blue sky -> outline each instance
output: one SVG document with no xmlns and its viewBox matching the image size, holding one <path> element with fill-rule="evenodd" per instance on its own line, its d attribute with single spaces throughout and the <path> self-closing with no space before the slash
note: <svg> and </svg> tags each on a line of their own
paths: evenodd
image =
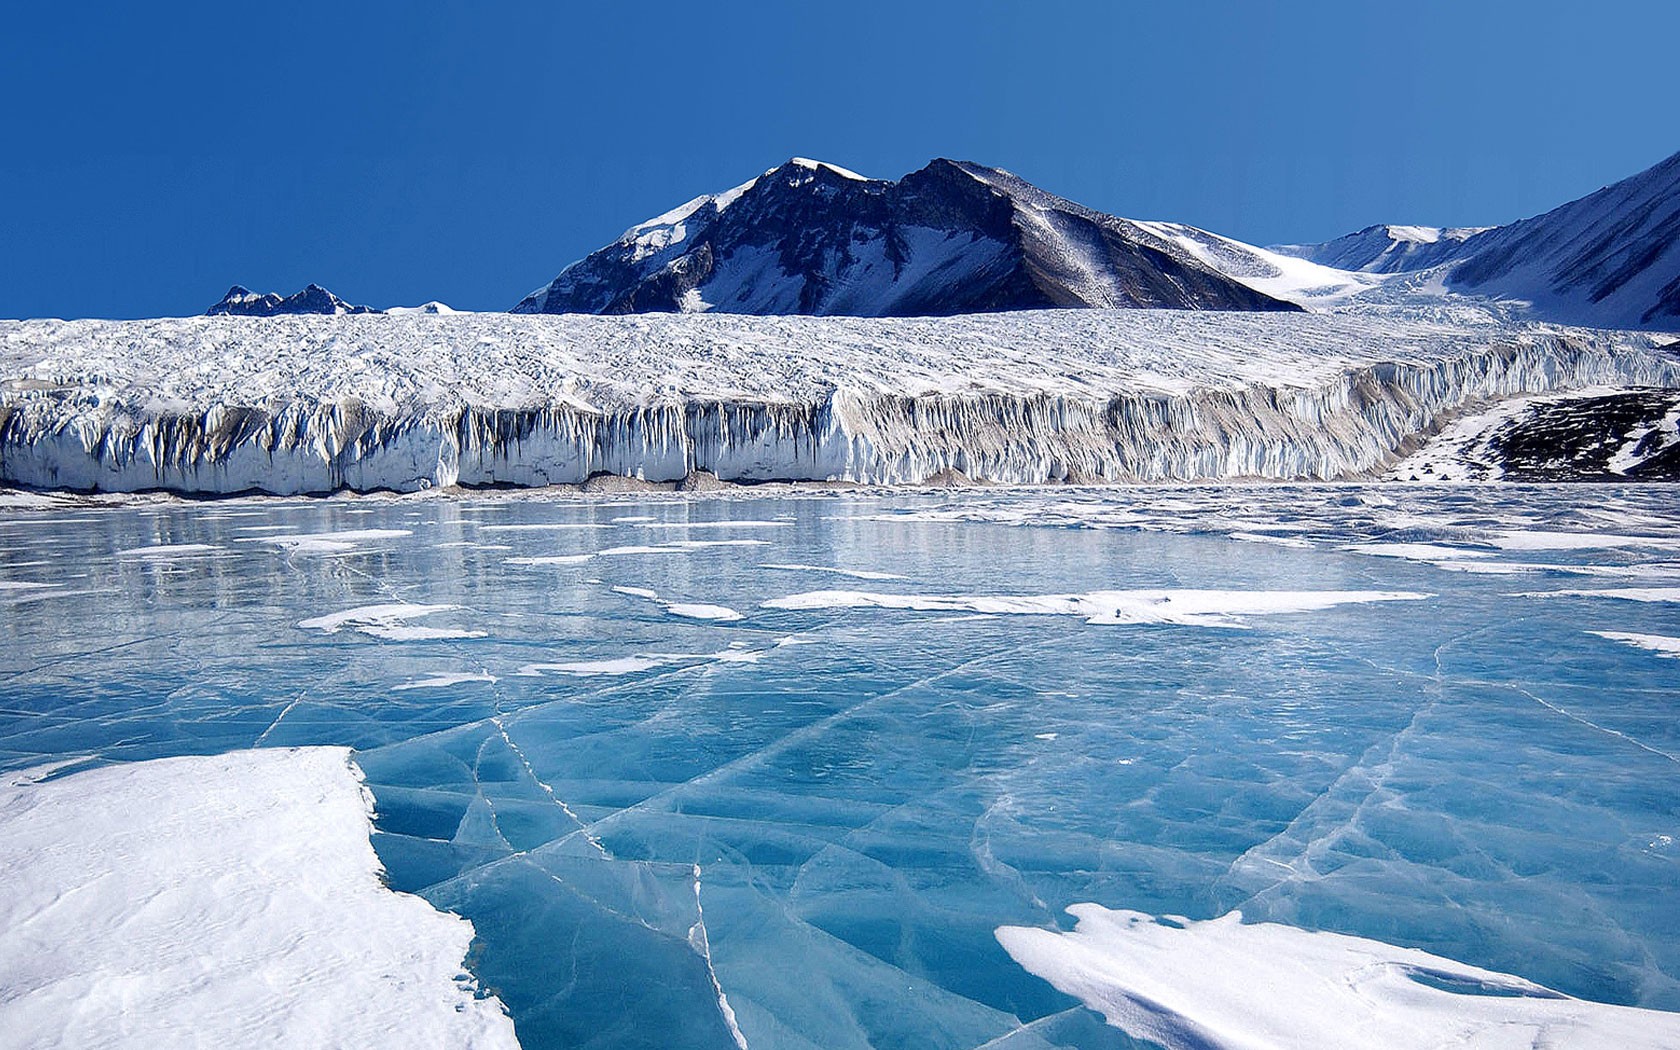
<svg viewBox="0 0 1680 1050">
<path fill-rule="evenodd" d="M 311 280 L 376 307 L 441 299 L 463 309 L 502 309 L 635 222 L 801 154 L 890 178 L 944 155 L 1008 168 L 1063 196 L 1125 216 L 1180 220 L 1257 243 L 1324 239 L 1373 223 L 1492 224 L 1536 213 L 1646 167 L 1680 148 L 1672 43 L 1680 38 L 1680 4 L 1621 2 L 1081 2 L 624 3 L 298 3 L 283 5 L 12 4 L 0 45 L 0 316 L 127 317 L 199 313 L 234 283 L 290 293 Z"/>
</svg>

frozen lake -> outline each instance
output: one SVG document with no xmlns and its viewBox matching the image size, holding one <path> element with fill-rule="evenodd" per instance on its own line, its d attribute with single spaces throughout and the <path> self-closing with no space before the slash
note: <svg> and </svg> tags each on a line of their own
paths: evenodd
<svg viewBox="0 0 1680 1050">
<path fill-rule="evenodd" d="M 109 762 L 309 744 L 351 746 L 378 804 L 374 845 L 393 885 L 470 919 L 478 932 L 472 970 L 509 1007 L 524 1047 L 992 1048 L 1129 1046 L 1057 967 L 1054 935 L 1032 956 L 998 929 L 1072 930 L 1074 904 L 1185 918 L 1157 928 L 1200 937 L 1224 914 L 1416 949 L 1602 1003 L 1680 1011 L 1680 489 L 1633 488 L 1286 486 L 748 498 L 242 500 L 0 513 L 0 772 L 83 755 Z"/>
</svg>

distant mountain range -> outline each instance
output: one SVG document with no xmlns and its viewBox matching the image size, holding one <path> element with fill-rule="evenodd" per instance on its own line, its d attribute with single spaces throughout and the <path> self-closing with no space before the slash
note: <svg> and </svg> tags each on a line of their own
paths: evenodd
<svg viewBox="0 0 1680 1050">
<path fill-rule="evenodd" d="M 828 163 L 797 157 L 733 189 L 700 197 L 634 227 L 521 300 L 512 312 L 616 314 L 658 312 L 880 316 L 929 316 L 1060 307 L 1157 308 L 1227 311 L 1288 311 L 1354 304 L 1436 301 L 1452 293 L 1500 300 L 1535 318 L 1601 327 L 1673 329 L 1680 326 L 1680 153 L 1645 171 L 1536 217 L 1495 228 L 1378 225 L 1323 243 L 1262 248 L 1182 224 L 1140 221 L 1104 214 L 1043 191 L 1008 171 L 942 158 L 896 181 L 871 179 Z M 259 295 L 237 286 L 207 313 L 257 316 L 380 312 L 349 304 L 315 284 L 291 296 Z M 438 302 L 390 313 L 453 312 Z"/>
<path fill-rule="evenodd" d="M 383 314 L 400 315 L 423 314 L 452 314 L 458 312 L 437 300 L 413 307 L 393 307 L 382 310 L 363 305 L 354 305 L 346 302 L 324 287 L 311 283 L 299 292 L 283 297 L 276 293 L 255 293 L 239 285 L 233 286 L 224 298 L 205 312 L 207 316 L 228 315 L 265 317 L 287 315 L 307 315 Z"/>
<path fill-rule="evenodd" d="M 1399 225 L 1374 225 L 1321 244 L 1275 245 L 1271 250 L 1342 270 L 1385 274 L 1421 270 L 1460 259 L 1466 241 L 1492 227 L 1447 228 Z"/>
<path fill-rule="evenodd" d="M 324 287 L 311 283 L 302 290 L 290 296 L 283 297 L 275 293 L 258 294 L 238 285 L 233 286 L 221 300 L 206 311 L 206 315 L 270 316 L 304 314 L 364 314 L 380 312 L 370 307 L 346 303 Z"/>
<path fill-rule="evenodd" d="M 1324 244 L 1287 246 L 1275 250 L 1330 266 L 1374 273 L 1414 272 L 1439 268 L 1448 290 L 1525 301 L 1538 317 L 1609 327 L 1673 329 L 1680 323 L 1680 152 L 1649 169 L 1538 216 L 1496 228 L 1442 231 L 1426 227 L 1378 226 Z"/>
</svg>

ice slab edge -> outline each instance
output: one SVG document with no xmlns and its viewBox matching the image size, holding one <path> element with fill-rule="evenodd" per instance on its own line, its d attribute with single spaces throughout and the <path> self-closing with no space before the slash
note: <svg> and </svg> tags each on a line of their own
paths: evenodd
<svg viewBox="0 0 1680 1050">
<path fill-rule="evenodd" d="M 521 407 L 327 400 L 299 394 L 256 407 L 218 401 L 171 406 L 111 392 L 94 399 L 42 389 L 14 393 L 0 402 L 0 482 L 40 488 L 124 492 L 158 489 L 205 494 L 260 491 L 283 495 L 351 490 L 412 491 L 436 486 L 577 484 L 601 473 L 668 482 L 705 470 L 727 481 L 846 481 L 869 484 L 918 484 L 947 471 L 1001 483 L 1181 481 L 1242 478 L 1323 480 L 1374 475 L 1450 415 L 1469 405 L 1512 396 L 1588 386 L 1680 386 L 1680 365 L 1669 356 L 1584 333 L 1532 333 L 1445 355 L 1359 363 L 1302 379 L 1266 373 L 1226 386 L 1084 391 L 963 389 L 900 394 L 863 381 L 805 402 L 675 393 L 652 402 L 596 406 L 557 396 L 550 403 Z"/>
<path fill-rule="evenodd" d="M 0 980 L 0 1030 L 18 1046 L 130 1047 L 335 1046 L 500 1050 L 517 1047 L 512 1024 L 497 999 L 480 994 L 462 968 L 474 932 L 468 921 L 380 885 L 380 866 L 370 842 L 370 801 L 345 748 L 317 747 L 166 759 L 103 767 L 41 782 L 42 770 L 0 776 Z"/>
<path fill-rule="evenodd" d="M 1071 932 L 1022 927 L 1000 927 L 996 937 L 1018 964 L 1078 999 L 1135 1038 L 1152 1040 L 1171 1050 L 1491 1050 L 1512 1047 L 1653 1050 L 1680 1045 L 1680 1014 L 1573 999 L 1522 979 L 1368 939 L 1268 923 L 1243 925 L 1239 912 L 1200 922 L 1081 904 L 1067 909 L 1078 921 Z"/>
</svg>

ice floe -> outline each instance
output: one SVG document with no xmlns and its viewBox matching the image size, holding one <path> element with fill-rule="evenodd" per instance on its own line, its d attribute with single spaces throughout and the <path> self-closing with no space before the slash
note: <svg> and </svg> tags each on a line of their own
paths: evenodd
<svg viewBox="0 0 1680 1050">
<path fill-rule="evenodd" d="M 1097 591 L 1079 594 L 996 596 L 972 595 L 908 595 L 845 590 L 812 591 L 768 600 L 762 604 L 769 609 L 802 610 L 871 608 L 1012 615 L 1078 616 L 1093 625 L 1172 624 L 1192 626 L 1247 627 L 1243 617 L 1322 610 L 1343 604 L 1426 599 L 1432 595 L 1403 591 L 1254 591 L 1177 589 L 1153 590 Z"/>
<path fill-rule="evenodd" d="M 1536 1047 L 1558 1050 L 1662 1050 L 1680 1045 L 1680 1015 L 1574 999 L 1522 979 L 1373 940 L 1270 923 L 1243 924 L 1239 913 L 1199 922 L 1079 903 L 1067 909 L 1078 921 L 1072 932 L 1026 927 L 1001 927 L 997 939 L 1019 964 L 1100 1013 L 1129 1035 L 1174 1050 L 1507 1050 Z"/>
<path fill-rule="evenodd" d="M 669 602 L 664 604 L 665 611 L 670 615 L 690 619 L 722 621 L 732 621 L 742 619 L 742 615 L 737 611 L 721 605 L 702 603 Z"/>
<path fill-rule="evenodd" d="M 406 621 L 460 608 L 451 604 L 431 605 L 408 603 L 385 603 L 359 607 L 299 621 L 297 627 L 332 634 L 348 628 L 370 636 L 390 640 L 466 639 L 484 637 L 484 631 L 411 625 Z"/>
<path fill-rule="evenodd" d="M 670 615 L 687 619 L 722 621 L 733 621 L 742 619 L 742 615 L 735 610 L 721 605 L 704 603 L 675 602 L 662 599 L 656 591 L 644 588 L 623 586 L 613 586 L 612 591 L 623 595 L 645 599 L 661 606 Z"/>
<path fill-rule="evenodd" d="M 129 557 L 150 560 L 168 560 L 172 558 L 210 554 L 227 549 L 218 545 L 197 543 L 175 544 L 156 545 L 124 549 L 116 553 L 120 557 Z"/>
<path fill-rule="evenodd" d="M 482 672 L 456 672 L 440 674 L 396 685 L 391 688 L 399 691 L 448 688 L 459 684 L 495 684 L 499 679 L 494 675 Z"/>
<path fill-rule="evenodd" d="M 0 1029 L 0 1042 L 19 1047 L 327 1047 L 514 1050 L 513 1026 L 497 999 L 480 992 L 462 970 L 474 930 L 468 921 L 381 885 L 379 862 L 370 844 L 369 800 L 344 748 L 320 747 L 166 759 L 91 769 L 47 780 L 28 773 L 0 775 Z"/>
<path fill-rule="evenodd" d="M 1494 556 L 1494 552 L 1468 549 L 1429 543 L 1386 543 L 1375 542 L 1344 545 L 1341 549 L 1352 552 L 1376 556 L 1428 562 L 1472 558 L 1489 558 Z"/>
<path fill-rule="evenodd" d="M 1672 658 L 1680 658 L 1680 637 L 1676 637 L 1643 633 L 1608 631 L 1591 631 L 1590 633 L 1606 639 L 1616 641 Z"/>
<path fill-rule="evenodd" d="M 1534 598 L 1577 597 L 1595 597 L 1647 603 L 1669 603 L 1680 602 L 1680 587 L 1655 587 L 1651 588 L 1619 588 L 1575 589 L 1535 592 L 1525 592 L 1516 596 Z"/>
<path fill-rule="evenodd" d="M 874 581 L 904 580 L 908 577 L 898 574 L 878 571 L 826 566 L 801 564 L 780 564 L 766 563 L 759 566 L 763 568 L 777 570 L 835 574 L 851 578 Z"/>
<path fill-rule="evenodd" d="M 242 542 L 255 542 L 271 544 L 293 553 L 340 553 L 355 550 L 367 543 L 410 536 L 413 530 L 401 529 L 367 529 L 307 534 L 295 534 L 252 537 Z"/>
</svg>

